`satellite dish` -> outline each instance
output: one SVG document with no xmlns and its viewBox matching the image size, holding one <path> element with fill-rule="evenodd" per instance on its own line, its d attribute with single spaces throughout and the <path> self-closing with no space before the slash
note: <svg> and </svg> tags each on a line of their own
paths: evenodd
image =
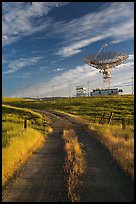
<svg viewBox="0 0 136 204">
<path fill-rule="evenodd" d="M 110 51 L 102 51 L 103 48 L 108 46 L 108 43 L 107 43 L 103 45 L 98 52 L 99 53 L 91 54 L 83 58 L 83 61 L 87 64 L 91 66 L 97 68 L 95 69 L 99 69 L 99 72 L 103 74 L 103 82 L 105 86 L 106 87 L 110 88 L 111 73 L 111 69 L 112 69 L 123 63 L 129 57 L 128 54 L 123 53 L 119 53 Z"/>
</svg>

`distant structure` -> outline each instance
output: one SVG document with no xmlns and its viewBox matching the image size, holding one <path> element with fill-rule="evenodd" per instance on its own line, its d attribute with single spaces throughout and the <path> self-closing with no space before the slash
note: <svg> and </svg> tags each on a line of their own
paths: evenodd
<svg viewBox="0 0 136 204">
<path fill-rule="evenodd" d="M 77 97 L 86 96 L 86 87 L 80 86 L 76 86 L 76 95 Z"/>
<path fill-rule="evenodd" d="M 91 93 L 90 91 L 90 96 L 99 96 L 112 95 L 116 95 L 117 93 L 117 96 L 120 92 L 124 92 L 123 91 L 122 89 L 115 88 L 113 89 L 94 89 Z"/>
<path fill-rule="evenodd" d="M 89 55 L 83 58 L 83 61 L 89 65 L 94 67 L 99 70 L 99 72 L 103 74 L 103 80 L 104 88 L 109 89 L 110 89 L 111 75 L 111 69 L 116 67 L 121 64 L 126 60 L 127 60 L 128 56 L 127 54 L 114 52 L 110 52 L 102 51 L 103 49 L 104 48 L 108 46 L 108 44 L 104 44 L 100 49 L 98 52 L 99 53 Z"/>
</svg>

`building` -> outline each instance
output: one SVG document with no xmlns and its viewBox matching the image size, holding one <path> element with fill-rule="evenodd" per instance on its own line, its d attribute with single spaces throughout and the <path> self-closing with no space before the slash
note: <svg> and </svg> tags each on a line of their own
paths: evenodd
<svg viewBox="0 0 136 204">
<path fill-rule="evenodd" d="M 123 92 L 123 90 L 122 89 L 114 88 L 112 89 L 94 89 L 93 92 L 90 92 L 90 96 L 98 96 L 111 95 L 119 94 L 119 92 Z"/>
<path fill-rule="evenodd" d="M 78 97 L 82 96 L 86 96 L 86 88 L 82 86 L 76 86 L 76 96 Z"/>
</svg>

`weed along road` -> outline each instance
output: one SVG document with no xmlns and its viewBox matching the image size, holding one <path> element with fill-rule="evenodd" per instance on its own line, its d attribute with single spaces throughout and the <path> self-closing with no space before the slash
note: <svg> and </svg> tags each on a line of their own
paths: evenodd
<svg viewBox="0 0 136 204">
<path fill-rule="evenodd" d="M 79 122 L 77 122 L 69 116 L 61 113 L 51 112 L 42 112 L 50 117 L 52 121 L 53 132 L 49 134 L 42 148 L 33 154 L 33 155 L 26 163 L 11 182 L 3 188 L 3 202 L 84 202 L 133 202 L 134 200 L 133 183 L 121 170 L 104 146 L 95 139 L 91 132 L 88 131 L 84 125 Z"/>
</svg>

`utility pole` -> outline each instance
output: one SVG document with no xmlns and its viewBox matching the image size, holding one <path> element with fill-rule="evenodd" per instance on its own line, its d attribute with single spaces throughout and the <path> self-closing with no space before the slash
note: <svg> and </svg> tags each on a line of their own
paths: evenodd
<svg viewBox="0 0 136 204">
<path fill-rule="evenodd" d="M 88 98 L 90 94 L 89 93 L 89 81 L 87 82 L 88 92 Z"/>
<path fill-rule="evenodd" d="M 38 98 L 38 88 L 37 86 L 36 90 L 37 100 Z"/>
<path fill-rule="evenodd" d="M 70 97 L 70 81 L 68 81 L 69 87 L 69 99 Z"/>
<path fill-rule="evenodd" d="M 52 87 L 52 96 L 54 99 L 54 84 Z"/>
</svg>

